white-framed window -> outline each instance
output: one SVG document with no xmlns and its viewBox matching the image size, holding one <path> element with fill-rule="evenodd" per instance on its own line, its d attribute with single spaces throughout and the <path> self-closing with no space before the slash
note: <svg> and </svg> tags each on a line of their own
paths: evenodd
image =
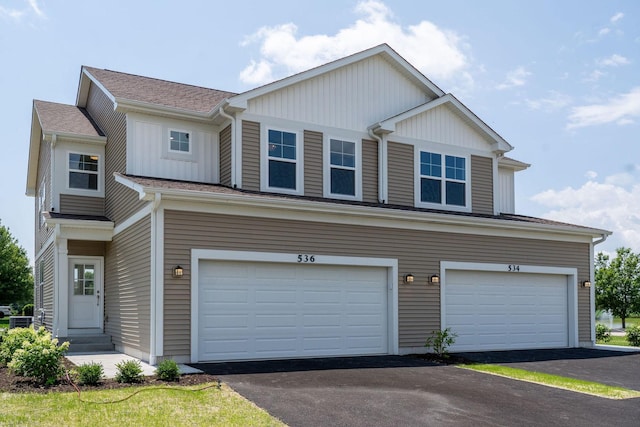
<svg viewBox="0 0 640 427">
<path fill-rule="evenodd" d="M 468 169 L 469 159 L 465 157 L 420 150 L 417 154 L 417 165 L 416 206 L 442 208 L 466 211 L 470 211 L 469 177 Z"/>
<path fill-rule="evenodd" d="M 90 190 L 99 191 L 99 156 L 94 154 L 84 154 L 71 152 L 68 156 L 68 187 L 72 189 Z"/>
<path fill-rule="evenodd" d="M 47 209 L 46 208 L 46 182 L 47 181 L 43 180 L 40 185 L 38 197 L 38 215 L 39 227 L 42 227 L 44 224 L 44 213 Z"/>
<path fill-rule="evenodd" d="M 357 140 L 350 140 L 349 138 L 328 136 L 324 139 L 324 177 L 323 181 L 324 187 L 324 196 L 330 198 L 334 198 L 350 200 L 362 200 L 361 194 L 362 190 L 361 143 Z"/>
<path fill-rule="evenodd" d="M 266 148 L 266 189 L 294 193 L 299 192 L 302 187 L 301 179 L 301 168 L 299 163 L 300 153 L 299 138 L 297 133 L 283 130 L 273 129 L 267 129 Z"/>
<path fill-rule="evenodd" d="M 44 286 L 45 276 L 44 272 L 45 268 L 45 264 L 44 260 L 40 260 L 38 270 L 38 308 L 43 308 L 44 302 Z"/>
<path fill-rule="evenodd" d="M 179 153 L 183 153 L 187 154 L 191 153 L 191 142 L 190 138 L 191 134 L 190 132 L 181 130 L 169 129 L 169 152 Z"/>
</svg>

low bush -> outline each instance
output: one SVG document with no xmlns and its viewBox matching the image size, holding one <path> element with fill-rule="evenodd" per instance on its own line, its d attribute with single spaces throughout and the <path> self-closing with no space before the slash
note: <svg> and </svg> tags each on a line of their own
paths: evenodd
<svg viewBox="0 0 640 427">
<path fill-rule="evenodd" d="M 48 385 L 54 385 L 63 372 L 62 358 L 69 348 L 69 342 L 65 342 L 59 345 L 57 339 L 51 339 L 51 334 L 42 327 L 36 333 L 35 340 L 32 342 L 25 340 L 20 347 L 15 351 L 11 360 L 7 366 L 18 375 L 32 378 L 41 384 Z"/>
<path fill-rule="evenodd" d="M 611 331 L 606 325 L 602 324 L 596 324 L 596 330 L 595 328 L 596 336 L 596 341 L 599 342 L 603 342 L 605 343 L 610 341 L 611 337 L 610 333 Z"/>
<path fill-rule="evenodd" d="M 159 363 L 155 371 L 157 377 L 164 381 L 176 381 L 180 378 L 180 373 L 178 365 L 174 360 L 168 359 Z"/>
<path fill-rule="evenodd" d="M 128 360 L 116 364 L 117 372 L 115 378 L 116 381 L 120 383 L 135 383 L 142 382 L 143 379 L 141 363 L 137 360 Z"/>
<path fill-rule="evenodd" d="M 22 316 L 33 316 L 34 312 L 34 304 L 26 304 L 22 309 Z"/>
<path fill-rule="evenodd" d="M 631 346 L 640 346 L 640 325 L 636 325 L 631 327 L 626 328 L 626 338 L 628 342 L 629 342 Z"/>
<path fill-rule="evenodd" d="M 93 362 L 87 363 L 81 365 L 76 368 L 77 375 L 79 384 L 84 385 L 97 385 L 102 379 L 104 375 L 104 370 L 102 364 Z"/>
<path fill-rule="evenodd" d="M 8 330 L 4 336 L 0 345 L 0 365 L 5 366 L 11 361 L 16 350 L 22 347 L 25 342 L 33 343 L 39 335 L 45 334 L 46 330 L 42 327 L 36 331 L 31 327 L 27 328 L 15 328 Z"/>
<path fill-rule="evenodd" d="M 457 338 L 457 334 L 452 332 L 450 328 L 445 329 L 440 331 L 434 331 L 431 337 L 427 338 L 425 346 L 428 347 L 432 347 L 435 353 L 439 356 L 445 358 L 449 358 L 448 351 L 448 347 L 455 343 L 455 339 Z"/>
</svg>

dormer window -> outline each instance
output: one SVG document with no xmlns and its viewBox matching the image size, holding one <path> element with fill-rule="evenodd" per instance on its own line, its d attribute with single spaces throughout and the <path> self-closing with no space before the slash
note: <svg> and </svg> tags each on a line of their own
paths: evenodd
<svg viewBox="0 0 640 427">
<path fill-rule="evenodd" d="M 448 155 L 426 151 L 418 151 L 417 168 L 419 174 L 416 192 L 416 205 L 423 207 L 441 208 L 445 207 L 457 210 L 470 210 L 468 186 L 467 159 L 463 157 Z"/>
<path fill-rule="evenodd" d="M 185 131 L 173 130 L 169 130 L 169 151 L 173 152 L 182 153 L 191 153 L 190 133 Z"/>
<path fill-rule="evenodd" d="M 69 153 L 68 164 L 69 172 L 68 183 L 69 189 L 93 190 L 98 191 L 99 163 L 99 156 L 91 154 Z"/>
</svg>

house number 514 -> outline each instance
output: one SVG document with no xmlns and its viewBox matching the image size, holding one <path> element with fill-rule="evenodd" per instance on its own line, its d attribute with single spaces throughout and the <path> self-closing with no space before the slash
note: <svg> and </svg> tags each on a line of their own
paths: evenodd
<svg viewBox="0 0 640 427">
<path fill-rule="evenodd" d="M 297 256 L 297 262 L 300 263 L 314 263 L 315 261 L 315 256 L 313 255 L 304 254 L 300 254 L 298 255 Z"/>
</svg>

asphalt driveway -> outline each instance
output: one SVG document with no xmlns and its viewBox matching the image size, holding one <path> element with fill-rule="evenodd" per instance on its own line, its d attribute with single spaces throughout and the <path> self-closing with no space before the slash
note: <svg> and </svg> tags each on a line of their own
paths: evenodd
<svg viewBox="0 0 640 427">
<path fill-rule="evenodd" d="M 640 415 L 640 399 L 611 400 L 514 380 L 448 366 L 434 364 L 411 356 L 381 356 L 374 357 L 338 358 L 208 364 L 198 364 L 193 366 L 217 376 L 239 393 L 291 426 L 437 426 L 441 425 L 474 426 L 506 426 L 551 425 L 576 426 L 599 425 L 636 426 Z M 634 377 L 640 375 L 638 359 L 625 354 L 597 358 L 602 365 L 635 367 Z M 562 359 L 557 355 L 555 360 L 559 367 L 569 360 L 582 360 L 587 359 Z M 538 363 L 530 361 L 514 363 Z"/>
</svg>

